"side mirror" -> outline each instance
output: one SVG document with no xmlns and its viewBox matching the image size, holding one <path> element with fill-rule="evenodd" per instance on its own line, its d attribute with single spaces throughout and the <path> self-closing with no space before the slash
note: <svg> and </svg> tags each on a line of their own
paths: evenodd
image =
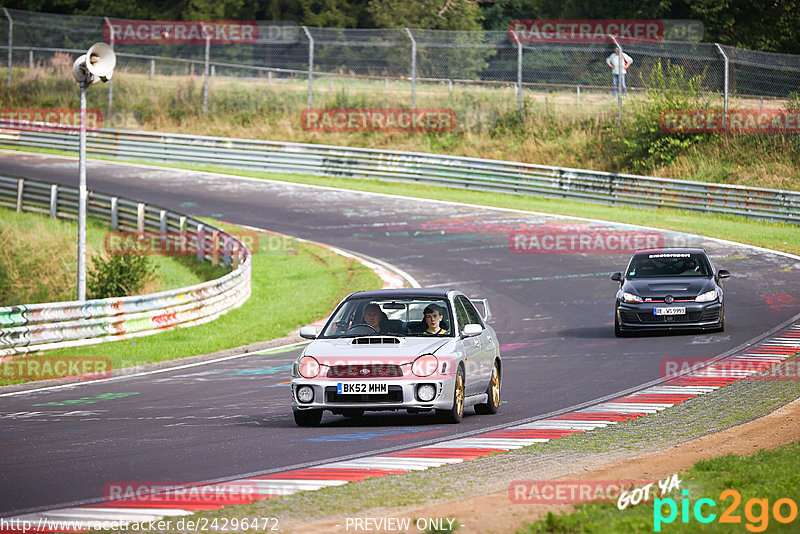
<svg viewBox="0 0 800 534">
<path fill-rule="evenodd" d="M 720 269 L 718 272 L 717 277 L 720 280 L 728 278 L 731 276 L 731 273 L 727 270 Z"/>
<path fill-rule="evenodd" d="M 616 272 L 612 274 L 611 273 L 610 278 L 611 280 L 619 282 L 622 280 L 622 273 L 620 272 Z"/>
<path fill-rule="evenodd" d="M 480 335 L 484 328 L 479 324 L 470 323 L 464 326 L 462 330 L 461 335 L 463 338 L 472 337 Z"/>
<path fill-rule="evenodd" d="M 305 326 L 300 329 L 299 333 L 300 337 L 307 339 L 315 339 L 318 334 L 316 327 L 310 326 Z"/>
</svg>

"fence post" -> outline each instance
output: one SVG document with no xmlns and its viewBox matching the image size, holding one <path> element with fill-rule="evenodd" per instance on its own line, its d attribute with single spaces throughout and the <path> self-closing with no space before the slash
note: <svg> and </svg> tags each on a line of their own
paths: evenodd
<svg viewBox="0 0 800 534">
<path fill-rule="evenodd" d="M 213 86 L 215 79 L 215 65 L 211 65 L 211 72 L 210 76 L 211 80 L 210 82 L 212 86 Z"/>
<path fill-rule="evenodd" d="M 106 118 L 109 122 L 112 116 L 113 96 L 113 87 L 114 81 L 111 77 L 108 81 L 108 101 Z M 105 21 L 108 26 L 109 31 L 110 43 L 109 43 L 113 51 L 114 47 L 114 32 L 108 17 L 104 17 Z"/>
<path fill-rule="evenodd" d="M 518 114 L 522 114 L 522 78 L 523 72 L 522 68 L 523 56 L 523 49 L 522 44 L 517 37 L 518 56 L 517 73 L 517 81 L 518 87 L 517 96 Z M 516 39 L 516 33 L 515 36 Z"/>
<path fill-rule="evenodd" d="M 18 179 L 17 188 L 16 211 L 20 212 L 22 211 L 23 201 L 24 179 L 20 178 Z"/>
<path fill-rule="evenodd" d="M 724 50 L 719 43 L 714 43 L 717 49 L 723 57 L 724 65 L 724 85 L 723 89 L 724 95 L 724 108 L 727 117 L 729 98 L 729 59 L 727 55 Z"/>
<path fill-rule="evenodd" d="M 267 76 L 268 86 L 271 86 L 272 84 L 272 71 L 270 70 L 267 71 Z"/>
<path fill-rule="evenodd" d="M 205 47 L 204 70 L 204 80 L 203 103 L 203 114 L 207 114 L 209 83 L 209 70 L 210 48 L 210 35 L 206 31 L 205 24 L 202 24 L 202 29 L 205 36 Z"/>
<path fill-rule="evenodd" d="M 308 108 L 313 107 L 313 76 L 314 54 L 314 40 L 306 25 L 302 27 L 309 41 L 308 62 Z"/>
<path fill-rule="evenodd" d="M 154 77 L 155 65 L 155 61 L 156 60 L 152 59 L 150 61 L 150 80 L 153 81 Z"/>
<path fill-rule="evenodd" d="M 111 207 L 110 205 L 111 213 L 111 226 L 112 230 L 117 231 L 119 228 L 118 205 L 119 197 L 111 197 Z"/>
<path fill-rule="evenodd" d="M 29 52 L 29 69 L 33 70 L 32 69 L 34 68 L 34 56 L 33 49 L 30 49 Z"/>
<path fill-rule="evenodd" d="M 580 86 L 576 86 L 577 100 L 577 105 L 580 105 L 580 97 L 581 93 L 580 90 Z"/>
<path fill-rule="evenodd" d="M 51 186 L 50 203 L 50 207 L 49 214 L 51 218 L 57 218 L 57 210 L 58 188 L 58 184 L 52 184 Z"/>
<path fill-rule="evenodd" d="M 4 6 L 3 11 L 8 21 L 8 50 L 7 63 L 8 69 L 7 84 L 7 88 L 9 91 L 11 87 L 12 77 L 12 66 L 13 44 L 13 20 L 8 11 Z"/>
<path fill-rule="evenodd" d="M 618 112 L 618 122 L 621 122 L 622 118 L 622 97 L 623 77 L 626 75 L 624 61 L 624 52 L 622 47 L 614 35 L 608 34 L 614 43 L 619 50 L 617 70 L 619 71 L 617 77 Z"/>
<path fill-rule="evenodd" d="M 411 42 L 412 46 L 411 69 L 411 109 L 415 109 L 416 80 L 416 62 L 417 50 L 416 41 L 408 28 L 404 28 Z"/>
</svg>

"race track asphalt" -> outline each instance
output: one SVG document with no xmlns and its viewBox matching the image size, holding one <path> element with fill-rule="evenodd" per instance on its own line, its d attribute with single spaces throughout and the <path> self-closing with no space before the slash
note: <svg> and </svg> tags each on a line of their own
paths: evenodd
<svg viewBox="0 0 800 534">
<path fill-rule="evenodd" d="M 616 339 L 612 329 L 614 285 L 608 274 L 623 270 L 630 253 L 514 253 L 509 246 L 509 232 L 520 231 L 603 236 L 621 229 L 600 223 L 268 181 L 244 181 L 217 175 L 89 161 L 88 188 L 146 201 L 184 213 L 254 226 L 320 242 L 383 260 L 411 273 L 423 286 L 458 288 L 473 297 L 489 297 L 504 360 L 503 403 L 497 416 L 475 416 L 470 409 L 461 425 L 442 425 L 426 414 L 370 413 L 357 420 L 327 414 L 319 428 L 297 428 L 292 420 L 288 387 L 289 367 L 299 348 L 142 376 L 0 397 L 0 517 L 100 498 L 107 483 L 128 481 L 179 482 L 222 479 L 289 468 L 342 456 L 365 454 L 388 448 L 403 448 L 557 411 L 657 379 L 663 359 L 713 357 L 741 345 L 800 313 L 800 261 L 740 246 L 664 232 L 644 233 L 664 245 L 705 246 L 716 266 L 734 273 L 726 283 L 726 331 Z M 0 157 L 0 174 L 77 185 L 76 159 L 4 153 Z"/>
</svg>

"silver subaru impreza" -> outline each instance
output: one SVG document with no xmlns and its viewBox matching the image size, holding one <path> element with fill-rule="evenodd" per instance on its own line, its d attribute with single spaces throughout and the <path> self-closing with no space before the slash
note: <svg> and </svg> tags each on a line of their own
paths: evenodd
<svg viewBox="0 0 800 534">
<path fill-rule="evenodd" d="M 365 411 L 402 410 L 415 413 L 434 410 L 444 422 L 460 423 L 465 407 L 473 406 L 477 414 L 495 414 L 499 408 L 502 368 L 498 339 L 492 327 L 487 324 L 491 316 L 487 300 L 471 300 L 457 290 L 421 289 L 388 289 L 353 293 L 342 301 L 319 333 L 314 327 L 303 327 L 299 335 L 312 341 L 293 364 L 291 385 L 294 420 L 299 426 L 317 426 L 326 409 L 334 414 L 355 417 L 363 415 Z"/>
</svg>

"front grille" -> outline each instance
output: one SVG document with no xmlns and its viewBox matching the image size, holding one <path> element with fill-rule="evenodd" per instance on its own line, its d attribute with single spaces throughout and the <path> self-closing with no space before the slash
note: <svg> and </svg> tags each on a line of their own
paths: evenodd
<svg viewBox="0 0 800 534">
<path fill-rule="evenodd" d="M 698 322 L 702 312 L 689 312 L 682 315 L 655 315 L 651 313 L 636 313 L 638 322 L 650 324 L 675 323 L 691 323 Z"/>
<path fill-rule="evenodd" d="M 399 403 L 403 402 L 403 392 L 401 386 L 391 385 L 390 384 L 388 394 L 350 394 L 344 395 L 338 394 L 336 386 L 327 386 L 325 389 L 325 398 L 327 403 L 368 403 L 372 404 L 383 403 Z"/>
<path fill-rule="evenodd" d="M 327 373 L 327 377 L 334 378 L 371 378 L 375 377 L 382 378 L 400 377 L 404 374 L 400 366 L 392 364 L 369 364 L 367 365 L 335 365 L 330 367 Z"/>
</svg>

